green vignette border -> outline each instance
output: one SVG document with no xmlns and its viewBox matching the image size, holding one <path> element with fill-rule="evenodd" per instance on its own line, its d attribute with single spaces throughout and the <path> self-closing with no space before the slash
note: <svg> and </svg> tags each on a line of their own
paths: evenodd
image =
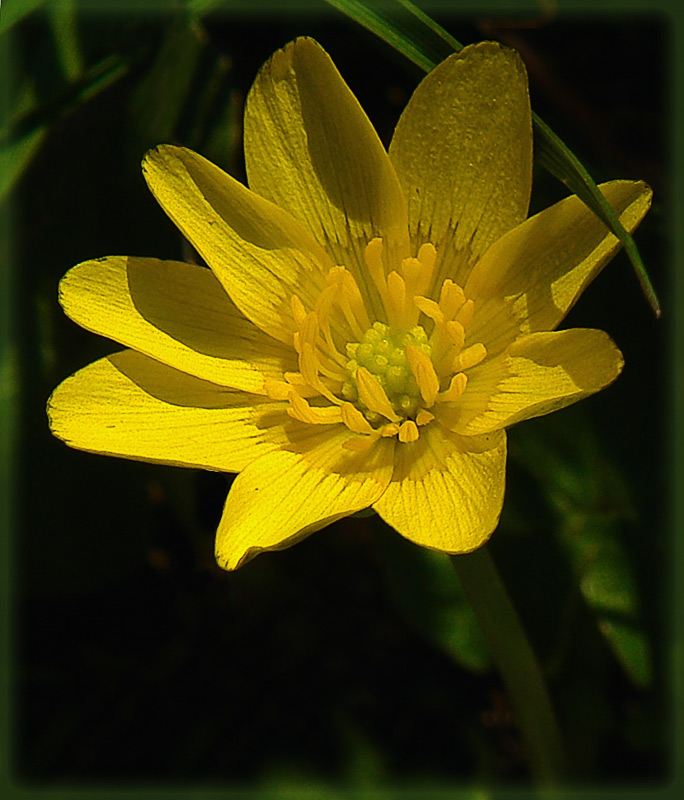
<svg viewBox="0 0 684 800">
<path fill-rule="evenodd" d="M 527 791 L 459 786 L 433 790 L 392 788 L 351 792 L 328 788 L 256 790 L 245 787 L 145 787 L 81 786 L 54 788 L 28 786 L 12 779 L 13 714 L 11 692 L 13 680 L 12 653 L 15 642 L 12 614 L 13 564 L 12 536 L 16 523 L 16 477 L 14 471 L 20 443 L 16 434 L 20 411 L 20 393 L 15 352 L 14 321 L 21 312 L 13 303 L 13 238 L 16 216 L 11 197 L 0 205 L 0 399 L 0 570 L 0 626 L 4 635 L 0 638 L 0 709 L 0 792 L 10 800 L 25 798 L 119 797 L 123 793 L 130 798 L 243 798 L 253 800 L 312 798 L 421 798 L 425 800 L 511 798 L 530 797 Z M 684 784 L 684 590 L 675 577 L 684 574 L 684 537 L 674 536 L 671 581 L 671 695 L 673 699 L 672 727 L 674 760 L 672 785 L 628 791 L 585 787 L 561 792 L 565 796 L 601 800 L 608 797 L 647 798 L 679 796 Z M 673 338 L 670 355 L 673 360 L 674 392 L 667 410 L 672 416 L 671 521 L 675 533 L 684 532 L 684 499 L 677 489 L 684 474 L 684 427 L 680 418 L 684 400 L 684 332 L 679 311 L 684 307 L 684 291 L 676 269 L 673 277 L 674 301 L 669 304 L 674 318 L 661 320 Z M 673 87 L 684 84 L 684 12 L 677 1 L 609 0 L 562 0 L 556 4 L 564 14 L 617 15 L 637 12 L 668 15 L 672 25 Z M 287 8 L 295 12 L 339 13 L 320 0 L 187 0 L 186 6 L 197 13 L 237 14 Z M 12 10 L 8 25 L 1 17 L 8 15 L 7 7 L 17 8 L 22 0 L 2 0 L 0 15 L 0 123 L 5 121 L 9 108 L 9 86 L 12 79 L 12 24 L 21 24 L 21 17 Z M 515 2 L 461 2 L 457 0 L 427 0 L 418 5 L 428 13 L 451 12 L 459 14 L 532 10 L 536 4 Z M 678 132 L 682 131 L 684 92 L 671 98 L 673 111 L 670 144 L 674 168 L 672 220 L 678 218 L 684 182 L 684 151 L 677 150 Z M 165 0 L 75 0 L 80 12 L 124 15 L 134 9 L 156 14 L 169 9 Z M 682 259 L 684 234 L 680 226 L 673 226 L 675 266 Z M 27 0 L 28 13 L 53 0 Z M 624 275 L 623 280 L 634 280 L 632 275 Z"/>
</svg>

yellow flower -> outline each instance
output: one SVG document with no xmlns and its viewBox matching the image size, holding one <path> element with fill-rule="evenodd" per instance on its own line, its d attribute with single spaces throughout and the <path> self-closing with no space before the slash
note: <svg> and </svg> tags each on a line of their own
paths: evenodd
<svg viewBox="0 0 684 800">
<path fill-rule="evenodd" d="M 608 385 L 622 371 L 622 356 L 605 332 L 581 329 L 554 331 L 582 291 L 619 247 L 617 240 L 575 195 L 527 220 L 532 164 L 531 118 L 525 69 L 515 51 L 482 42 L 448 58 L 421 82 L 403 112 L 387 153 L 362 109 L 323 49 L 311 39 L 299 39 L 273 55 L 260 72 L 246 102 L 244 144 L 249 189 L 198 155 L 182 147 L 162 146 L 145 156 L 144 175 L 157 201 L 210 267 L 138 257 L 104 257 L 75 266 L 61 282 L 60 299 L 67 314 L 85 328 L 130 347 L 90 365 L 61 383 L 49 401 L 52 432 L 75 448 L 127 458 L 238 473 L 228 496 L 217 535 L 218 564 L 232 570 L 261 551 L 285 548 L 332 521 L 370 507 L 402 535 L 423 546 L 450 553 L 468 552 L 483 544 L 497 525 L 504 494 L 507 426 L 566 406 Z M 634 229 L 648 209 L 651 191 L 642 183 L 615 181 L 600 188 L 629 231 Z"/>
</svg>

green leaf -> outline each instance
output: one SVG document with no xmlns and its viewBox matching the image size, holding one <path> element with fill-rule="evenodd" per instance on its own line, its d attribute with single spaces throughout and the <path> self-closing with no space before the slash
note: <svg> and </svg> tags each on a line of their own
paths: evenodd
<svg viewBox="0 0 684 800">
<path fill-rule="evenodd" d="M 536 478 L 557 518 L 557 534 L 585 601 L 596 617 L 597 626 L 630 679 L 638 686 L 648 686 L 652 678 L 652 658 L 650 642 L 641 624 L 641 605 L 636 586 L 634 567 L 625 544 L 624 529 L 635 517 L 628 487 L 616 467 L 602 454 L 592 431 L 578 410 L 565 411 L 567 422 L 563 425 L 544 419 L 527 426 L 524 439 L 512 443 L 511 456 Z"/>
<path fill-rule="evenodd" d="M 379 4 L 361 0 L 327 0 L 327 2 L 375 34 L 425 71 L 431 70 L 443 59 L 463 46 L 428 16 L 408 0 L 396 0 L 396 5 L 389 3 Z M 536 149 L 535 155 L 539 162 L 581 199 L 606 225 L 622 243 L 635 271 L 643 291 L 656 316 L 660 316 L 660 305 L 633 238 L 624 228 L 588 173 L 579 160 L 554 132 L 537 115 L 533 114 Z"/>
<path fill-rule="evenodd" d="M 178 124 L 187 102 L 200 57 L 206 45 L 196 25 L 181 18 L 173 21 L 168 28 L 161 46 L 151 67 L 137 89 L 131 101 L 131 118 L 136 131 L 144 140 L 154 144 L 174 140 Z"/>
<path fill-rule="evenodd" d="M 384 550 L 382 562 L 388 592 L 396 608 L 410 626 L 417 633 L 466 669 L 479 673 L 486 671 L 491 665 L 490 655 L 477 620 L 461 589 L 460 584 L 448 557 L 443 554 L 417 547 L 393 535 L 383 542 Z"/>
</svg>

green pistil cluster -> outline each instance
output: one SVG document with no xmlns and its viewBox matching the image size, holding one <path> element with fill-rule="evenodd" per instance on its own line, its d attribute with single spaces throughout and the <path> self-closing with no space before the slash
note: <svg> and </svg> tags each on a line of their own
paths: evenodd
<svg viewBox="0 0 684 800">
<path fill-rule="evenodd" d="M 405 350 L 408 344 L 414 345 L 430 357 L 432 350 L 426 333 L 422 326 L 416 325 L 408 331 L 394 332 L 385 323 L 375 322 L 365 333 L 361 342 L 348 343 L 345 348 L 350 359 L 345 366 L 350 378 L 343 384 L 342 394 L 345 399 L 356 404 L 362 411 L 371 424 L 379 422 L 382 418 L 378 414 L 367 409 L 359 398 L 356 381 L 354 374 L 357 368 L 364 367 L 376 377 L 383 387 L 396 413 L 405 418 L 414 416 L 418 410 L 420 393 L 418 386 L 409 366 Z"/>
</svg>

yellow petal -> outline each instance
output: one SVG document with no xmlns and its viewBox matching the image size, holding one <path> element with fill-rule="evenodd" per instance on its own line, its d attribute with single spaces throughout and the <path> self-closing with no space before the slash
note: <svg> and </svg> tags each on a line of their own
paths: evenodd
<svg viewBox="0 0 684 800">
<path fill-rule="evenodd" d="M 345 428 L 332 429 L 310 426 L 299 439 L 284 449 L 269 454 L 250 465 L 237 477 L 228 496 L 216 539 L 216 557 L 219 564 L 226 569 L 235 569 L 262 551 L 283 549 L 336 520 L 368 507 L 379 498 L 389 482 L 392 471 L 394 440 L 380 439 L 364 452 L 352 452 L 344 447 L 344 443 L 358 436 Z"/>
<path fill-rule="evenodd" d="M 274 54 L 261 70 L 247 98 L 244 123 L 245 157 L 249 185 L 255 191 L 289 211 L 301 221 L 330 252 L 335 262 L 349 268 L 364 295 L 373 297 L 377 319 L 380 298 L 366 273 L 362 250 L 373 237 L 384 237 L 394 263 L 408 254 L 406 205 L 397 177 L 381 142 L 366 115 L 325 51 L 312 39 L 300 38 Z"/>
<path fill-rule="evenodd" d="M 290 430 L 305 426 L 290 419 L 285 412 L 286 404 L 215 385 L 177 371 L 132 350 L 126 350 L 95 362 L 68 378 L 55 389 L 49 401 L 48 412 L 52 433 L 72 447 L 86 451 L 138 460 L 223 471 L 239 471 L 256 458 L 288 442 Z"/>
<path fill-rule="evenodd" d="M 446 278 L 451 278 L 462 286 L 473 259 L 480 256 L 487 247 L 526 217 L 531 187 L 532 149 L 532 130 L 526 71 L 518 54 L 493 42 L 484 42 L 464 48 L 438 65 L 418 86 L 399 120 L 389 152 L 409 201 L 409 226 L 414 248 L 429 240 L 437 249 L 438 259 L 433 285 L 439 287 Z"/>
<path fill-rule="evenodd" d="M 521 330 L 525 333 L 556 328 L 582 292 L 620 247 L 619 241 L 580 199 L 573 195 L 544 210 L 510 232 L 492 246 L 475 267 L 465 286 L 466 294 L 476 301 L 476 313 L 468 332 L 469 341 L 484 341 L 490 355 L 501 351 Z M 601 191 L 615 211 L 628 231 L 635 229 L 650 206 L 651 190 L 641 182 L 615 181 L 599 186 Z"/>
<path fill-rule="evenodd" d="M 395 470 L 387 490 L 373 506 L 382 518 L 403 536 L 422 546 L 448 553 L 462 553 L 472 551 L 484 543 L 496 527 L 502 507 L 505 481 L 506 440 L 504 432 L 483 436 L 462 437 L 447 431 L 435 421 L 421 430 L 420 438 L 411 444 L 398 444 L 395 455 Z"/>
<path fill-rule="evenodd" d="M 147 153 L 143 163 L 143 172 L 153 194 L 164 210 L 206 261 L 240 310 L 258 327 L 283 342 L 291 343 L 294 330 L 291 302 L 292 295 L 297 294 L 307 307 L 311 307 L 326 284 L 325 277 L 332 264 L 323 250 L 301 223 L 289 214 L 251 191 L 204 158 L 184 148 L 165 145 Z"/>
<path fill-rule="evenodd" d="M 223 385 L 256 393 L 264 393 L 264 379 L 282 380 L 284 372 L 297 369 L 296 355 L 291 348 L 263 333 L 241 314 L 211 271 L 191 264 L 147 258 L 111 257 L 85 262 L 71 269 L 60 283 L 60 302 L 69 317 L 86 329 L 107 337 L 189 374 Z"/>
<path fill-rule="evenodd" d="M 453 430 L 464 435 L 478 435 L 509 426 L 520 421 L 552 412 L 576 402 L 604 388 L 618 376 L 623 366 L 622 355 L 608 335 L 602 331 L 586 329 L 570 329 L 562 331 L 534 333 L 526 336 L 511 345 L 507 352 L 471 371 L 464 395 L 454 404 L 437 404 L 435 412 L 436 417 Z"/>
</svg>

